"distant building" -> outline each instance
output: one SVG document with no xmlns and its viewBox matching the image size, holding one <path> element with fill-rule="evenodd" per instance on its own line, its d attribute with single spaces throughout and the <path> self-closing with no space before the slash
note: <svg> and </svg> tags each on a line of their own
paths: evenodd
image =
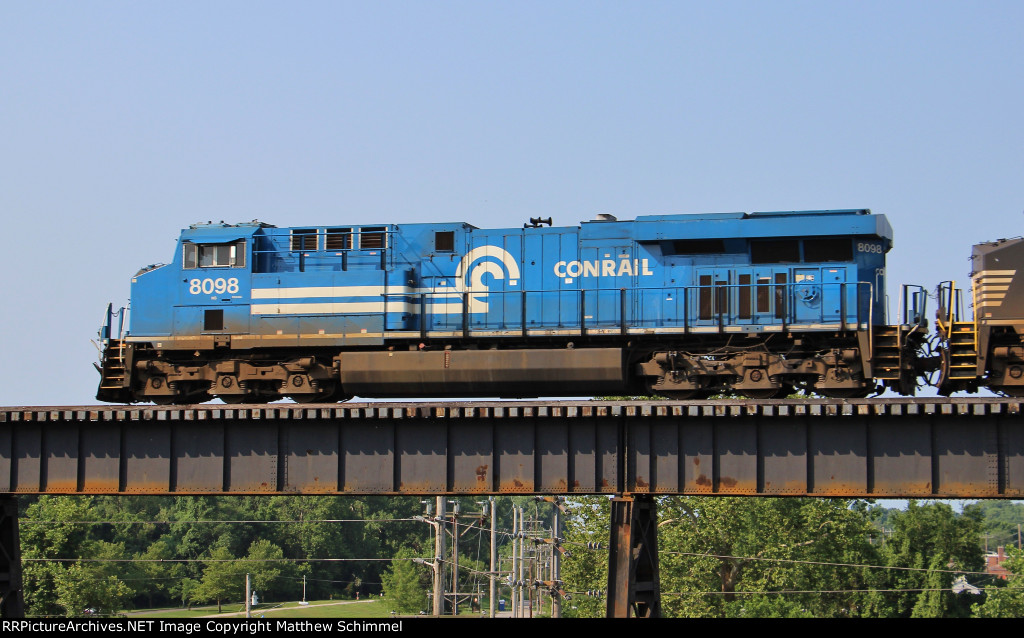
<svg viewBox="0 0 1024 638">
<path fill-rule="evenodd" d="M 990 553 L 986 555 L 986 572 L 1004 580 L 1007 579 L 1009 572 L 1002 564 L 1006 559 L 1005 548 L 999 545 L 996 553 Z"/>
<path fill-rule="evenodd" d="M 965 576 L 961 575 L 955 579 L 952 585 L 952 591 L 957 594 L 964 593 L 979 595 L 982 593 L 980 589 L 968 583 Z"/>
</svg>

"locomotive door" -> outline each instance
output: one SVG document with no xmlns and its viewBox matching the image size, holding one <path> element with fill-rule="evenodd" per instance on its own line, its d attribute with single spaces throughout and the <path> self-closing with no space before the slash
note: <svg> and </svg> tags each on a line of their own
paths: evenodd
<svg viewBox="0 0 1024 638">
<path fill-rule="evenodd" d="M 830 323 L 841 321 L 844 307 L 843 298 L 844 294 L 849 299 L 849 286 L 843 286 L 846 280 L 846 273 L 843 267 L 827 267 L 822 269 L 821 275 L 822 309 L 822 321 Z"/>
<path fill-rule="evenodd" d="M 794 268 L 794 283 L 791 298 L 794 305 L 794 322 L 804 324 L 822 322 L 822 291 L 819 268 Z"/>
<path fill-rule="evenodd" d="M 737 322 L 741 324 L 763 326 L 791 323 L 793 318 L 789 315 L 789 269 L 785 267 L 772 268 L 765 266 L 737 272 Z"/>
<path fill-rule="evenodd" d="M 630 299 L 626 298 L 626 307 L 623 306 L 622 290 L 633 291 L 637 286 L 634 265 L 635 261 L 630 246 L 606 246 L 582 247 L 579 270 L 582 278 L 581 286 L 585 307 L 582 318 L 586 328 L 607 327 L 620 326 L 623 320 L 622 313 L 625 308 L 627 313 L 626 320 L 628 325 L 630 320 Z"/>
<path fill-rule="evenodd" d="M 731 278 L 732 272 L 727 268 L 698 268 L 696 272 L 697 282 L 696 295 L 696 326 L 724 326 L 732 323 L 732 309 L 735 305 L 734 300 L 730 299 L 735 295 L 731 285 Z"/>
<path fill-rule="evenodd" d="M 755 268 L 736 269 L 732 296 L 734 305 L 733 317 L 736 324 L 747 326 L 761 326 L 775 323 L 775 312 L 772 302 L 774 295 L 772 289 L 772 284 L 775 278 L 775 272 L 770 268 Z"/>
<path fill-rule="evenodd" d="M 552 329 L 567 326 L 577 326 L 580 318 L 579 293 L 582 274 L 579 259 L 579 243 L 577 233 L 561 233 L 548 230 L 532 229 L 524 233 L 522 267 L 525 284 L 517 294 L 524 301 L 516 304 L 526 322 L 525 329 L 530 330 L 544 328 Z M 518 318 L 513 325 L 520 325 Z M 525 310 L 521 304 L 525 302 Z"/>
</svg>

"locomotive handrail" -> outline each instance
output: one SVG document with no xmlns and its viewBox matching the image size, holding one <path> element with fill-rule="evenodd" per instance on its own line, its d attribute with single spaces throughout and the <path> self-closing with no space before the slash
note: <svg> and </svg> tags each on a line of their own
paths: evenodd
<svg viewBox="0 0 1024 638">
<path fill-rule="evenodd" d="M 108 303 L 106 310 L 104 323 L 100 328 L 98 335 L 101 344 L 105 345 L 111 338 L 122 339 L 124 335 L 124 320 L 126 313 L 126 307 L 121 307 L 116 311 L 113 310 L 112 303 Z M 114 317 L 118 317 L 118 325 L 116 333 L 113 330 L 113 321 Z"/>
<path fill-rule="evenodd" d="M 861 297 L 856 291 L 866 289 L 869 299 L 873 298 L 873 282 L 813 282 L 815 289 L 802 306 L 797 298 L 798 290 L 808 283 L 733 284 L 663 287 L 617 288 L 541 289 L 537 290 L 384 292 L 379 295 L 385 308 L 397 301 L 404 301 L 410 316 L 419 315 L 418 326 L 386 329 L 392 332 L 418 328 L 422 339 L 433 329 L 456 330 L 465 338 L 480 330 L 514 329 L 524 337 L 529 336 L 531 329 L 572 329 L 585 336 L 598 329 L 616 329 L 623 336 L 632 328 L 643 328 L 646 322 L 636 323 L 633 319 L 641 306 L 654 302 L 668 304 L 659 320 L 664 327 L 680 329 L 685 335 L 700 327 L 715 326 L 724 334 L 726 325 L 779 326 L 784 331 L 794 324 L 837 324 L 842 331 L 850 329 L 850 320 L 855 319 L 855 330 L 867 329 L 873 335 L 873 303 L 869 303 L 867 322 L 865 327 Z M 527 323 L 528 308 L 549 303 L 547 320 L 531 326 Z M 479 319 L 471 309 L 474 303 L 485 303 L 500 307 Z M 447 306 L 447 311 L 438 312 L 438 306 Z M 747 295 L 745 303 L 737 294 Z"/>
<path fill-rule="evenodd" d="M 936 317 L 941 331 L 945 333 L 948 337 L 954 323 L 960 321 L 962 313 L 962 297 L 961 290 L 957 288 L 954 280 L 948 280 L 939 283 L 936 289 L 938 307 L 936 311 Z"/>
<path fill-rule="evenodd" d="M 927 294 L 923 286 L 912 284 L 903 284 L 901 287 L 901 293 L 898 310 L 898 315 L 903 325 L 920 325 L 922 321 L 926 321 L 927 299 Z"/>
</svg>

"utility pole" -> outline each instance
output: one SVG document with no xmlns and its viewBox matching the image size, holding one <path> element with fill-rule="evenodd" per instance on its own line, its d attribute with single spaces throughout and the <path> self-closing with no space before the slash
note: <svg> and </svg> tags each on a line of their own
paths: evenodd
<svg viewBox="0 0 1024 638">
<path fill-rule="evenodd" d="M 452 501 L 453 508 L 452 513 L 452 581 L 452 603 L 451 607 L 453 616 L 458 616 L 458 599 L 459 589 L 458 584 L 459 580 L 458 576 L 458 546 L 459 542 L 458 521 L 458 517 L 460 509 L 458 501 Z"/>
<path fill-rule="evenodd" d="M 497 583 L 497 559 L 496 536 L 496 502 L 493 496 L 489 499 L 491 523 L 490 550 L 490 570 L 491 574 L 489 586 L 489 617 L 495 619 Z"/>
<path fill-rule="evenodd" d="M 529 564 L 528 581 L 530 584 L 528 591 L 529 601 L 528 610 L 529 608 L 529 618 L 533 618 L 535 603 L 534 599 L 536 593 L 539 602 L 539 592 L 533 585 L 536 581 L 539 574 L 539 553 L 536 545 L 532 545 L 531 549 L 532 557 Z M 531 524 L 531 533 L 535 536 L 537 520 L 536 514 Z"/>
<path fill-rule="evenodd" d="M 518 573 L 518 548 L 518 525 L 519 507 L 513 506 L 512 545 L 512 567 L 510 576 L 511 594 L 510 600 L 513 619 L 518 617 L 518 602 L 516 581 Z"/>
<path fill-rule="evenodd" d="M 444 573 L 442 569 L 445 553 L 445 532 L 444 528 L 445 522 L 446 500 L 442 495 L 436 498 L 435 539 L 435 555 L 433 567 L 434 584 L 433 597 L 433 616 L 440 617 L 443 613 Z"/>
<path fill-rule="evenodd" d="M 519 590 L 518 600 L 520 605 L 519 612 L 519 617 L 522 617 L 522 606 L 524 594 L 523 590 L 525 563 L 526 558 L 525 551 L 525 508 L 519 507 L 519 530 L 518 534 L 519 550 L 520 559 L 518 564 L 517 583 Z"/>
<path fill-rule="evenodd" d="M 246 572 L 245 583 L 245 618 L 251 618 L 251 595 L 250 574 Z"/>
<path fill-rule="evenodd" d="M 552 618 L 561 618 L 561 596 L 560 592 L 561 588 L 560 574 L 561 542 L 561 528 L 560 503 L 557 498 L 555 502 L 553 525 L 553 536 L 554 544 L 551 551 L 552 560 L 552 579 L 554 586 L 558 593 L 552 592 Z"/>
</svg>

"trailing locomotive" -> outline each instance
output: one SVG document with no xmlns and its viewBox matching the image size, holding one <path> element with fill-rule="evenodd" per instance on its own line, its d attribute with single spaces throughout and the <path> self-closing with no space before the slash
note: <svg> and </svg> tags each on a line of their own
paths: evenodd
<svg viewBox="0 0 1024 638">
<path fill-rule="evenodd" d="M 1016 242 L 976 254 L 975 294 L 982 294 L 984 334 L 954 311 L 960 296 L 952 284 L 946 286 L 938 326 L 945 345 L 938 356 L 929 353 L 923 288 L 903 286 L 895 324 L 886 317 L 885 255 L 892 248 L 892 230 L 885 217 L 866 210 L 825 211 L 645 216 L 625 222 L 606 215 L 573 227 L 557 227 L 536 218 L 522 228 L 484 229 L 461 223 L 276 228 L 265 223 L 197 224 L 183 230 L 171 264 L 146 267 L 132 278 L 129 326 L 115 326 L 110 308 L 100 335 L 103 349 L 98 400 L 113 402 L 193 403 L 218 398 L 229 403 L 274 401 L 286 397 L 301 402 L 367 397 L 509 397 L 647 393 L 686 400 L 729 391 L 757 399 L 783 396 L 797 388 L 829 397 L 862 397 L 889 388 L 912 395 L 920 375 L 941 364 L 942 391 L 973 390 L 983 385 L 1007 392 L 1022 386 L 1024 313 L 1012 303 L 1011 266 L 990 264 L 1023 253 Z"/>
</svg>

